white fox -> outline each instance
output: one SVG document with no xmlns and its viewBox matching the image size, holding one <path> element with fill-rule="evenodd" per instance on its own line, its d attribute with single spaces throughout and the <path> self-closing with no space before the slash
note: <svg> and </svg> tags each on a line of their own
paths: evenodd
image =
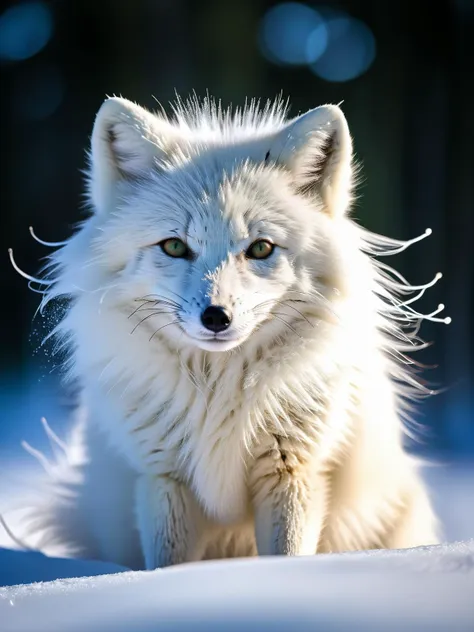
<svg viewBox="0 0 474 632">
<path fill-rule="evenodd" d="M 199 559 L 256 555 L 302 555 L 358 549 L 414 547 L 438 542 L 437 522 L 415 461 L 403 448 L 403 417 L 409 397 L 427 391 L 407 368 L 406 352 L 420 345 L 416 327 L 423 318 L 444 319 L 417 314 L 406 295 L 433 285 L 414 287 L 376 257 L 399 252 L 422 237 L 403 243 L 365 231 L 349 218 L 354 182 L 351 136 L 341 108 L 327 104 L 290 120 L 281 102 L 225 112 L 211 100 L 178 102 L 172 120 L 121 98 L 107 98 L 97 115 L 92 136 L 88 190 L 92 212 L 73 237 L 54 253 L 43 280 L 44 302 L 65 297 L 70 303 L 53 334 L 68 354 L 64 369 L 81 388 L 79 418 L 69 444 L 67 462 L 58 464 L 46 499 L 33 513 L 29 531 L 43 534 L 42 550 L 61 547 L 63 554 L 102 559 L 135 568 L 151 569 Z"/>
</svg>

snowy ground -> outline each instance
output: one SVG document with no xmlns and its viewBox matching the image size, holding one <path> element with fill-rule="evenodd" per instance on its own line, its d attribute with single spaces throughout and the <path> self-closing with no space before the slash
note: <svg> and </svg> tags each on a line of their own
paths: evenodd
<svg viewBox="0 0 474 632">
<path fill-rule="evenodd" d="M 5 632 L 112 632 L 191 631 L 200 632 L 253 630 L 278 632 L 320 630 L 324 631 L 405 632 L 472 632 L 474 619 L 474 539 L 469 542 L 397 552 L 380 552 L 317 556 L 304 558 L 266 558 L 198 563 L 150 572 L 129 572 L 90 578 L 62 580 L 43 584 L 31 584 L 0 589 L 0 629 Z"/>
</svg>

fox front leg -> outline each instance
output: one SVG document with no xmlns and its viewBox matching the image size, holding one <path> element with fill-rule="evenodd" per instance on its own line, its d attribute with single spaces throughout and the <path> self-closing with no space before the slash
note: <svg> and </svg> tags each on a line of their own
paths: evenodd
<svg viewBox="0 0 474 632">
<path fill-rule="evenodd" d="M 326 510 L 326 481 L 322 475 L 315 474 L 313 469 L 293 452 L 289 446 L 285 449 L 284 442 L 274 437 L 269 437 L 267 445 L 261 447 L 255 459 L 250 475 L 250 487 L 253 501 L 257 549 L 259 555 L 312 555 L 316 553 Z"/>
<path fill-rule="evenodd" d="M 159 476 L 143 475 L 138 478 L 136 485 L 135 506 L 137 522 L 146 569 L 151 570 L 189 561 L 195 537 L 192 527 L 193 523 L 191 516 L 191 498 L 189 492 L 183 484 L 167 476 Z"/>
</svg>

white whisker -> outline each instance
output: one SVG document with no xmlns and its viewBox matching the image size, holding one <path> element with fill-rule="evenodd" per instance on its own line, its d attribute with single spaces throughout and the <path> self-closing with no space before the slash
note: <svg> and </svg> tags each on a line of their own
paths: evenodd
<svg viewBox="0 0 474 632">
<path fill-rule="evenodd" d="M 68 455 L 67 445 L 62 441 L 49 425 L 45 417 L 41 417 L 41 422 L 45 432 L 50 442 L 51 447 L 56 456 L 58 456 L 57 448 L 59 448 L 62 454 L 66 456 Z"/>
<path fill-rule="evenodd" d="M 432 234 L 432 228 L 427 228 L 424 233 L 410 240 L 404 241 L 397 240 L 373 233 L 366 234 L 366 240 L 378 249 L 370 253 L 376 256 L 389 256 L 401 253 L 414 244 L 425 239 Z M 394 247 L 390 249 L 386 248 L 392 246 Z"/>
<path fill-rule="evenodd" d="M 54 284 L 55 281 L 49 280 L 45 280 L 38 278 L 32 276 L 26 273 L 22 270 L 19 267 L 16 263 L 13 254 L 13 249 L 9 247 L 8 251 L 11 263 L 13 267 L 16 271 L 21 276 L 31 282 L 38 283 L 36 284 L 50 286 Z"/>
<path fill-rule="evenodd" d="M 41 239 L 36 235 L 34 231 L 33 226 L 29 226 L 29 231 L 34 240 L 43 245 L 49 247 L 60 247 L 65 245 L 69 242 L 66 241 L 54 242 L 48 242 Z"/>
<path fill-rule="evenodd" d="M 38 461 L 43 468 L 47 474 L 52 475 L 52 469 L 50 463 L 43 453 L 39 450 L 33 447 L 26 441 L 22 441 L 21 446 L 32 456 Z"/>
</svg>

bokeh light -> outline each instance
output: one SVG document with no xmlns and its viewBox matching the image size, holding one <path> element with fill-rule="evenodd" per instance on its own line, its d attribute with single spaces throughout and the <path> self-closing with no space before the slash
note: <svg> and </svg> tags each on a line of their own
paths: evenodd
<svg viewBox="0 0 474 632">
<path fill-rule="evenodd" d="M 324 38 L 325 28 L 323 18 L 316 10 L 304 4 L 293 2 L 279 4 L 269 10 L 264 16 L 260 25 L 259 38 L 260 49 L 264 56 L 272 62 L 283 65 L 306 65 L 309 61 L 314 62 L 325 49 Z M 319 29 L 319 39 L 314 41 L 310 51 L 308 51 L 307 43 L 309 36 Z M 308 52 L 312 55 L 308 61 Z"/>
<path fill-rule="evenodd" d="M 315 63 L 323 54 L 327 47 L 329 38 L 327 26 L 324 22 L 321 22 L 310 34 L 306 41 L 306 59 L 307 63 Z"/>
<path fill-rule="evenodd" d="M 35 55 L 44 48 L 51 38 L 53 30 L 53 19 L 49 8 L 44 2 L 24 2 L 8 8 L 0 17 L 0 59 L 4 61 L 19 61 L 27 59 Z"/>
<path fill-rule="evenodd" d="M 376 51 L 375 39 L 370 29 L 362 21 L 348 16 L 329 19 L 326 24 L 328 36 L 327 44 L 323 53 L 310 67 L 315 74 L 328 81 L 337 82 L 344 82 L 355 78 L 365 73 L 374 60 Z"/>
<path fill-rule="evenodd" d="M 261 21 L 259 33 L 259 44 L 262 54 L 273 63 L 286 66 L 308 66 L 312 72 L 324 80 L 332 82 L 342 82 L 351 80 L 365 73 L 375 59 L 376 49 L 375 38 L 369 27 L 360 20 L 350 16 L 344 11 L 324 6 L 315 8 L 298 2 L 286 2 L 277 5 L 268 10 Z"/>
</svg>

